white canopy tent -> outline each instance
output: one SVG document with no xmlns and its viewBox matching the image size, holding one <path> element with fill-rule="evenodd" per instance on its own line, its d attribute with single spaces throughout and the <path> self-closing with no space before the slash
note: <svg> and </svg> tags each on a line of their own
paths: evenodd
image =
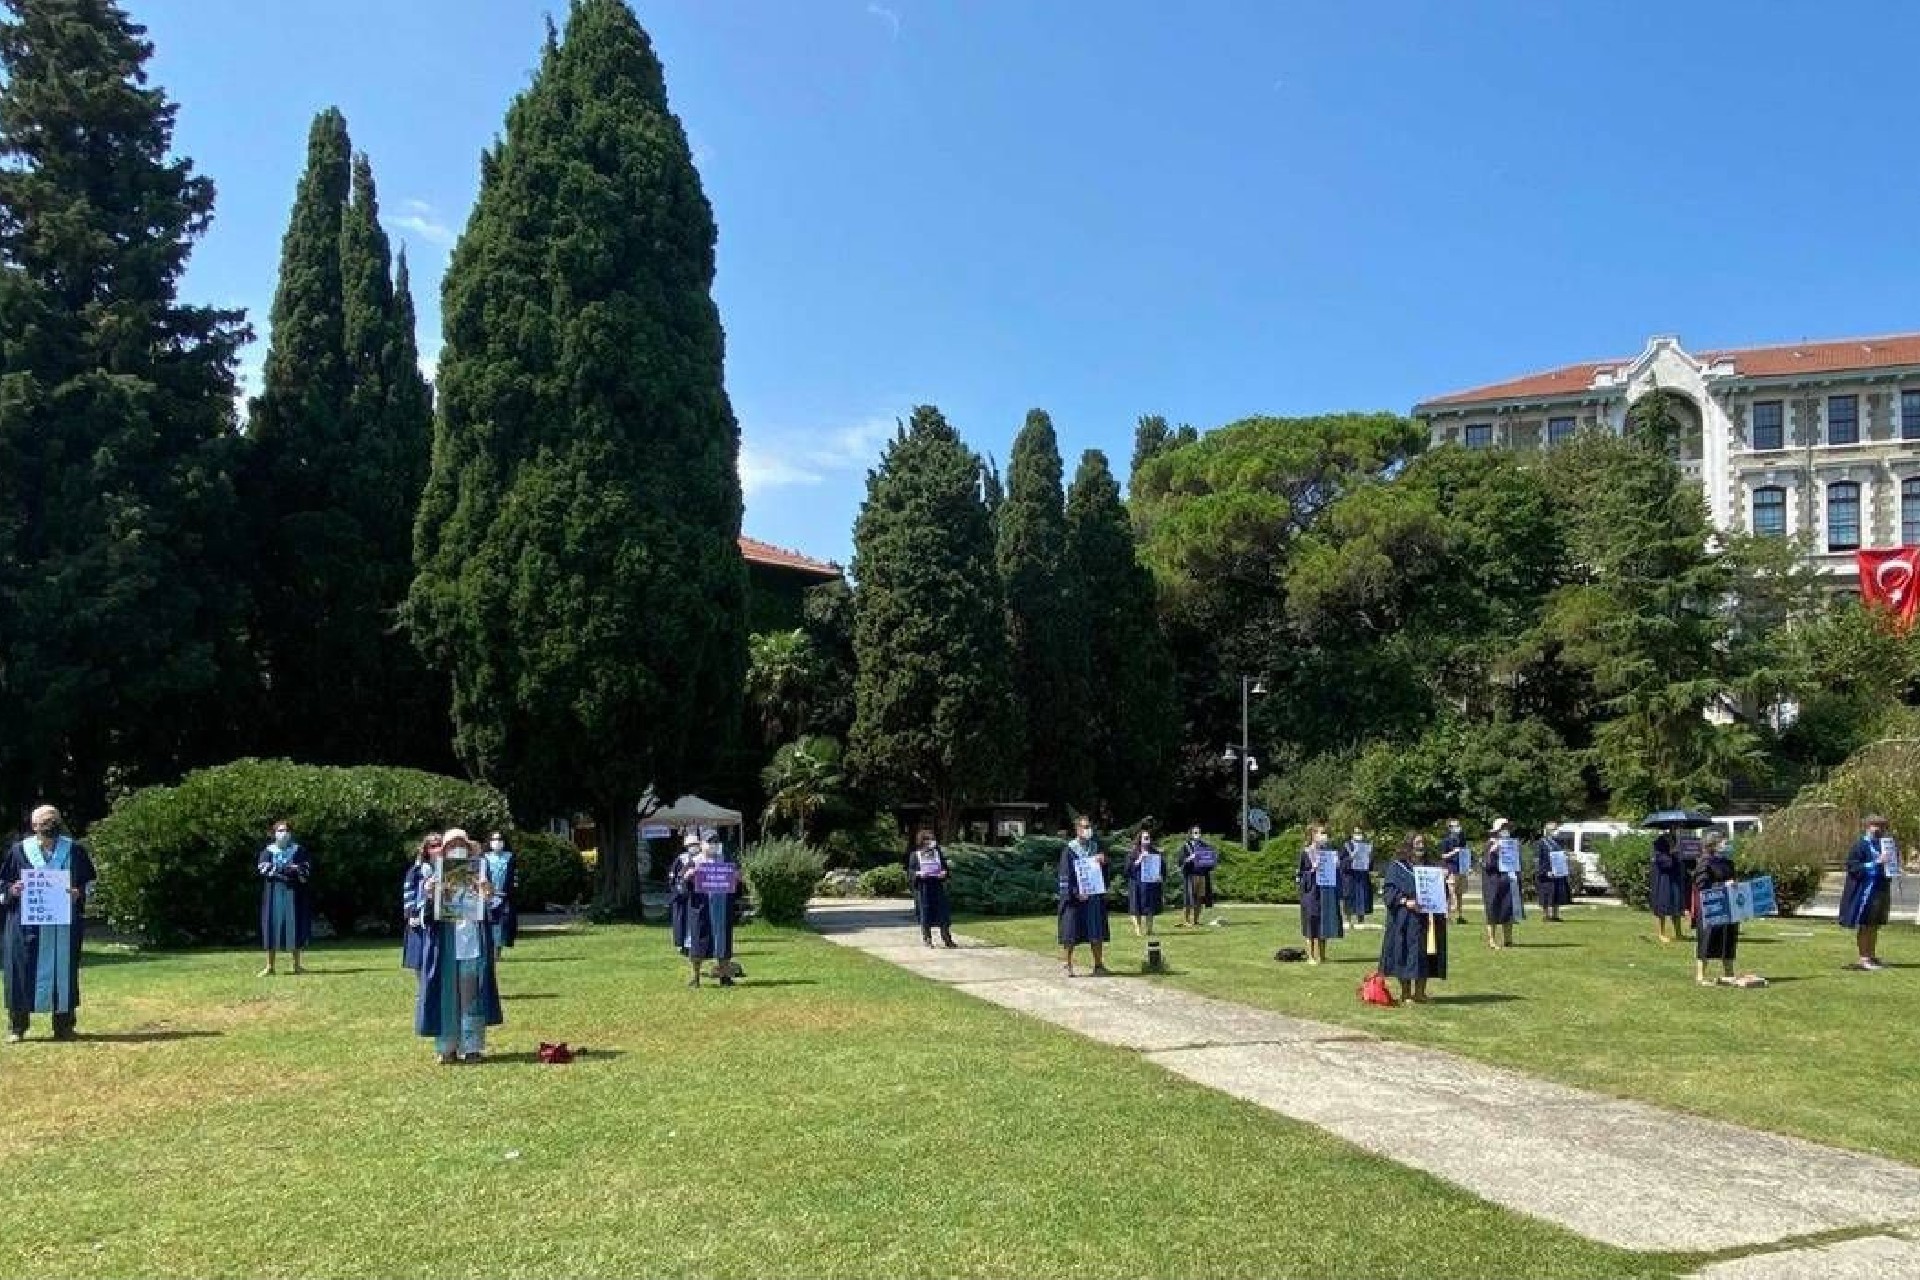
<svg viewBox="0 0 1920 1280">
<path fill-rule="evenodd" d="M 662 838 L 651 833 L 666 827 L 665 835 L 693 829 L 712 829 L 720 833 L 729 848 L 738 848 L 742 842 L 744 822 L 741 812 L 723 807 L 693 795 L 682 796 L 671 804 L 647 811 L 654 799 L 650 791 L 640 806 L 642 834 L 651 838 Z M 730 839 L 727 834 L 730 829 L 734 832 Z"/>
</svg>

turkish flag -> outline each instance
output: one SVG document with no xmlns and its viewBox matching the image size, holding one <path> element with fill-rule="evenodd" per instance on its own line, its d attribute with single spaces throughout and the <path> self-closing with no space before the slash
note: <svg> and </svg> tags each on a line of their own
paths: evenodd
<svg viewBox="0 0 1920 1280">
<path fill-rule="evenodd" d="M 1910 628 L 1916 616 L 1916 605 L 1920 603 L 1920 548 L 1909 547 L 1889 550 L 1861 550 L 1856 552 L 1861 595 L 1864 602 L 1886 608 L 1893 616 L 1901 630 Z"/>
</svg>

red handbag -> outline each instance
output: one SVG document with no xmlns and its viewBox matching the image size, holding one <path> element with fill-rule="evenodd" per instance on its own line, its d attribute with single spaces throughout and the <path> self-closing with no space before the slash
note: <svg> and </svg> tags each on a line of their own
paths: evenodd
<svg viewBox="0 0 1920 1280">
<path fill-rule="evenodd" d="M 1392 1006 L 1397 1003 L 1390 991 L 1383 975 L 1378 970 L 1371 972 L 1359 986 L 1359 997 L 1362 1002 L 1373 1005 Z"/>
<path fill-rule="evenodd" d="M 542 1042 L 537 1049 L 537 1058 L 543 1064 L 564 1064 L 573 1062 L 578 1055 L 586 1053 L 585 1049 L 573 1050 L 564 1042 L 555 1044 Z"/>
</svg>

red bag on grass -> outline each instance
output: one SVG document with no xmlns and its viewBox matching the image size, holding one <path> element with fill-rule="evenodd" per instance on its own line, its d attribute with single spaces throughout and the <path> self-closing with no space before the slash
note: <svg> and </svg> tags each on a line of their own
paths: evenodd
<svg viewBox="0 0 1920 1280">
<path fill-rule="evenodd" d="M 1359 997 L 1362 1002 L 1373 1005 L 1392 1006 L 1397 1003 L 1390 991 L 1383 975 L 1377 970 L 1372 972 L 1364 979 L 1359 988 Z"/>
</svg>

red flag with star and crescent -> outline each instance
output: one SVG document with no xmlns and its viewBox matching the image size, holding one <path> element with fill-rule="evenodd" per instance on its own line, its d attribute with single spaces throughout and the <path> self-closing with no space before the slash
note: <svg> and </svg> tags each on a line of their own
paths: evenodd
<svg viewBox="0 0 1920 1280">
<path fill-rule="evenodd" d="M 1903 631 L 1911 627 L 1916 615 L 1916 606 L 1920 604 L 1920 546 L 1894 549 L 1856 551 L 1856 558 L 1860 579 L 1860 591 L 1863 602 L 1886 609 Z"/>
</svg>

